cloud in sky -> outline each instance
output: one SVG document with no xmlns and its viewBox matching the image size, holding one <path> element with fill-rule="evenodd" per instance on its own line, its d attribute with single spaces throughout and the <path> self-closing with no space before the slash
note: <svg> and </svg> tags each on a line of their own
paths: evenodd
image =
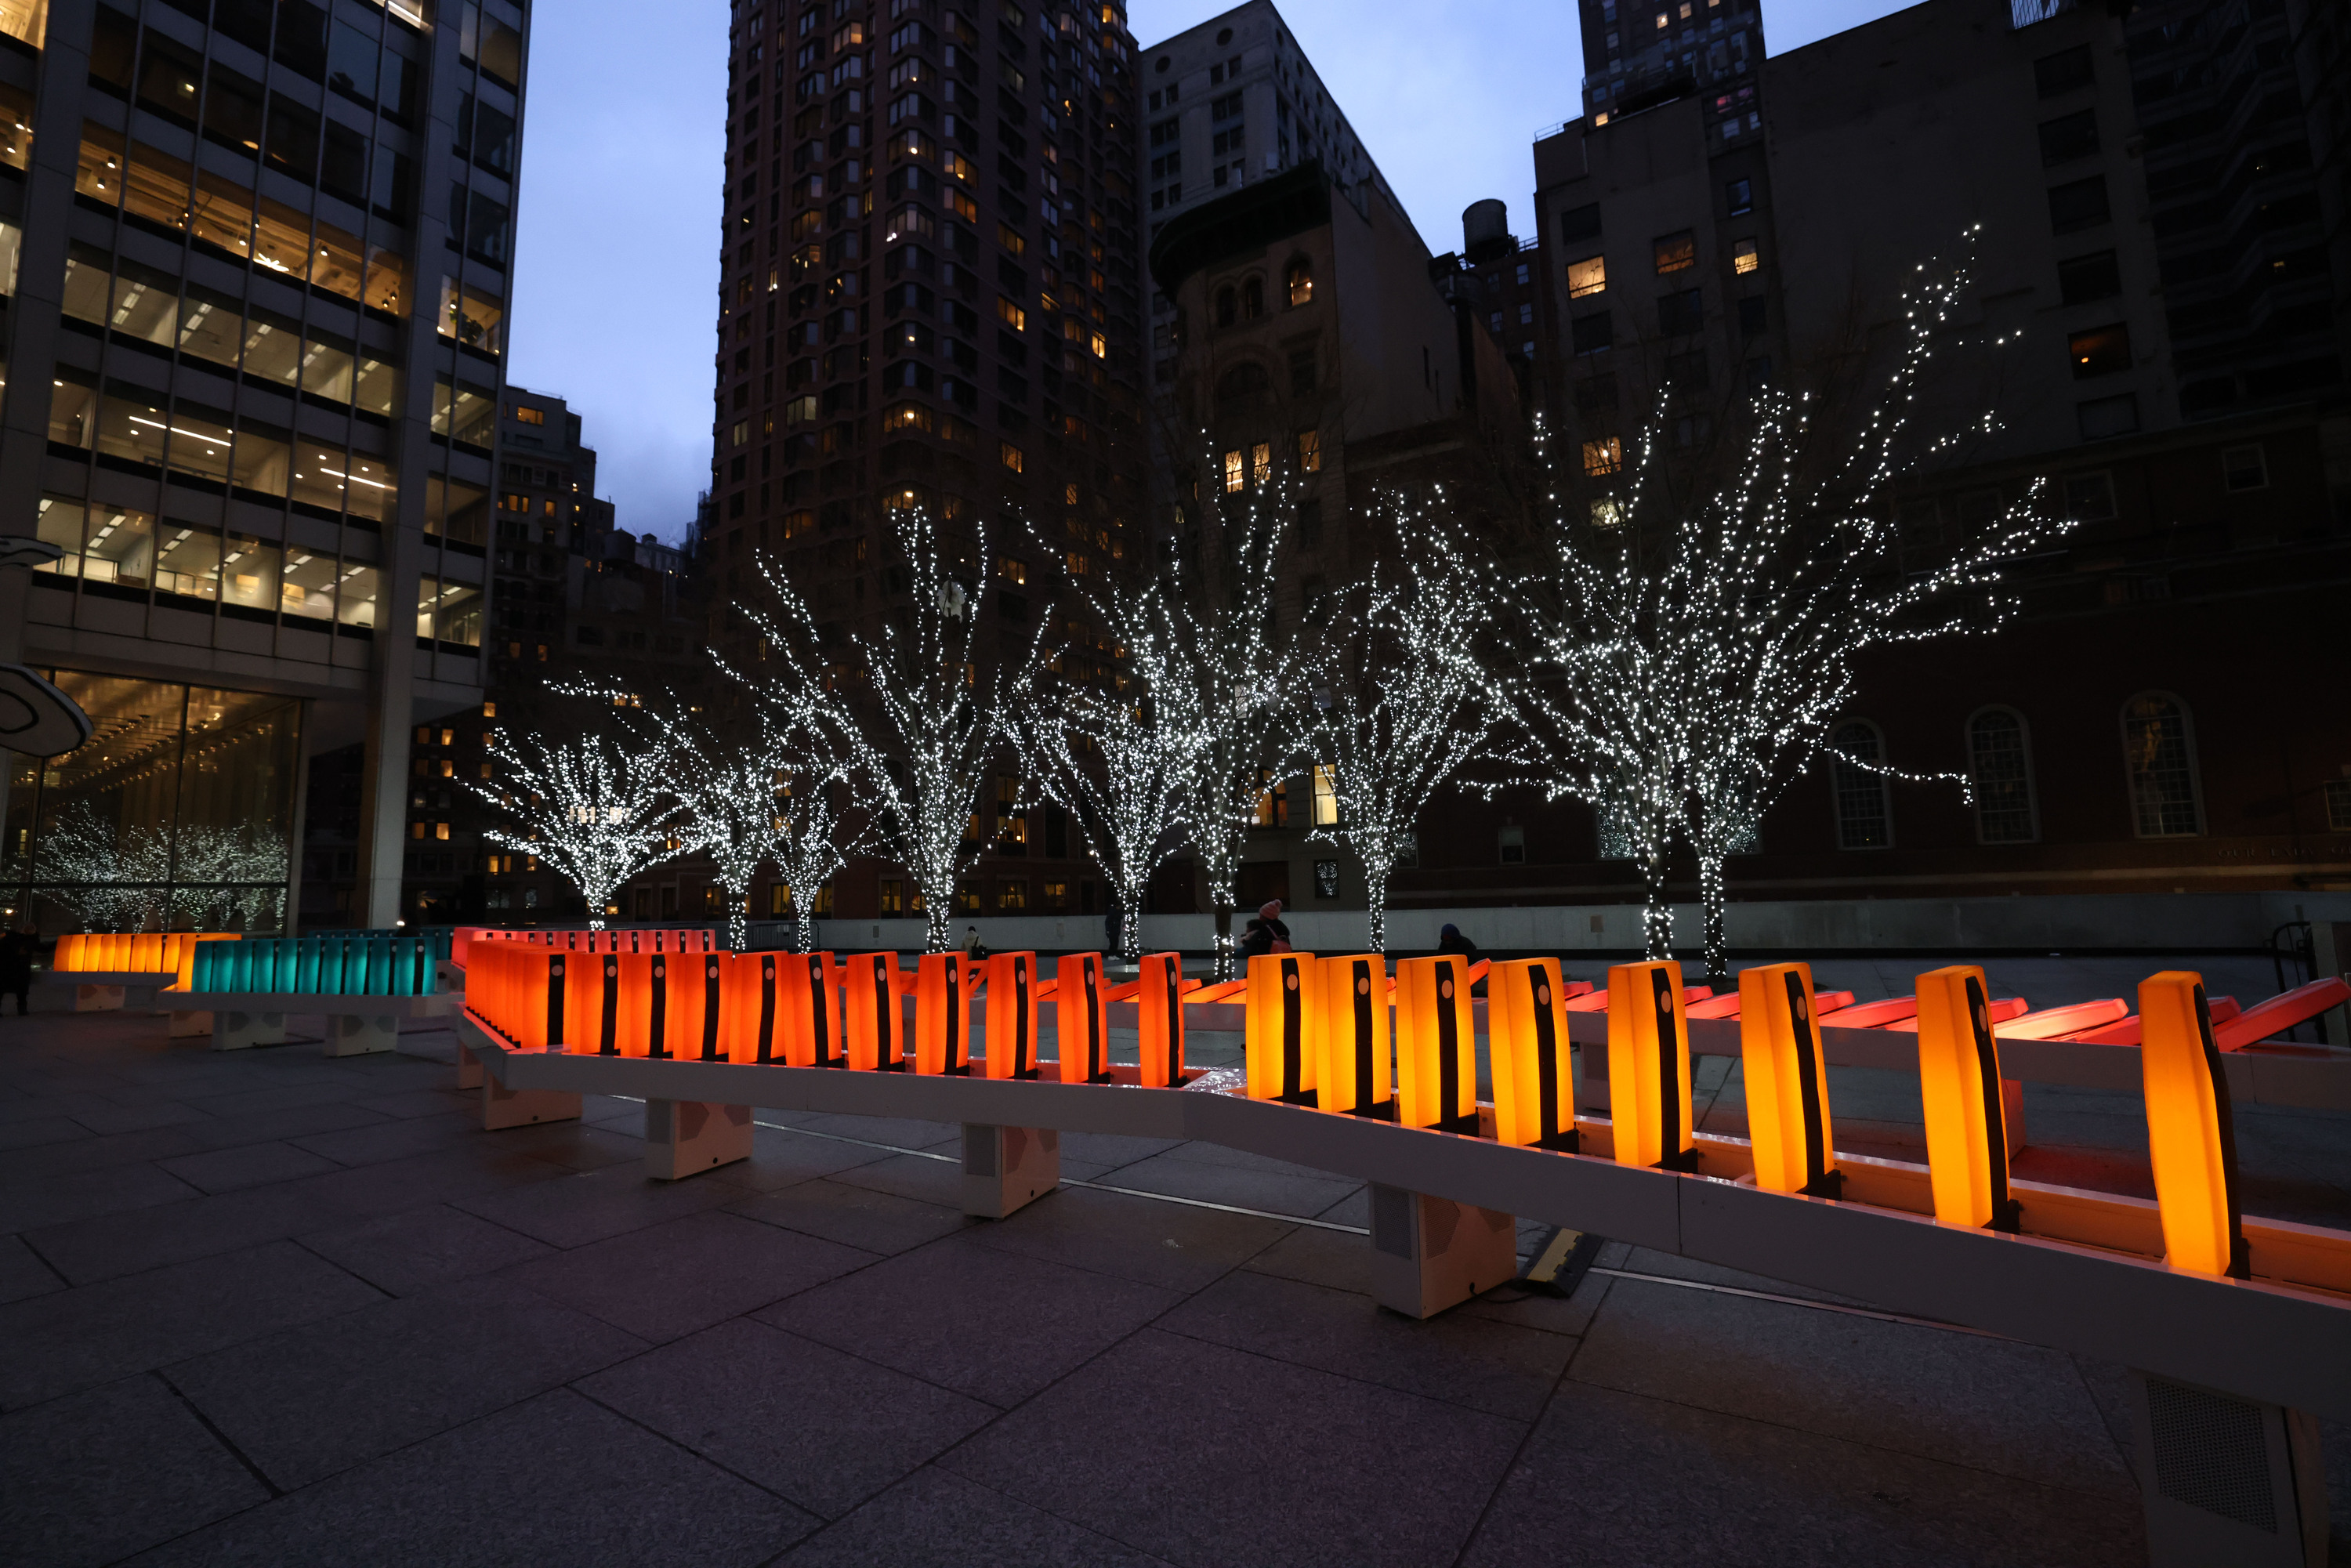
<svg viewBox="0 0 2351 1568">
<path fill-rule="evenodd" d="M 567 0 L 538 10 L 531 44 L 509 374 L 517 385 L 569 398 L 600 458 L 599 491 L 616 502 L 620 527 L 676 538 L 691 520 L 697 492 L 707 487 L 725 147 L 726 0 L 673 0 L 653 11 L 612 0 Z M 1573 4 L 1561 0 L 1280 0 L 1282 16 L 1434 252 L 1459 248 L 1459 212 L 1476 199 L 1502 197 L 1517 233 L 1532 233 L 1533 134 L 1578 112 L 1583 66 Z M 1778 0 L 1764 8 L 1768 48 L 1776 55 L 1901 7 L 1886 0 Z M 1130 0 L 1130 27 L 1145 47 L 1229 8 L 1192 0 Z"/>
</svg>

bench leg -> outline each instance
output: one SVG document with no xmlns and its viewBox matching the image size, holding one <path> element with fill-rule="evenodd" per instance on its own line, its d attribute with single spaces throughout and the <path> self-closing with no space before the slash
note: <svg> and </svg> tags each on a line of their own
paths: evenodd
<svg viewBox="0 0 2351 1568">
<path fill-rule="evenodd" d="M 461 1041 L 457 1049 L 457 1088 L 461 1091 L 478 1089 L 485 1081 L 484 1070 L 478 1058 Z"/>
<path fill-rule="evenodd" d="M 281 1013 L 220 1011 L 215 1014 L 214 1049 L 225 1051 L 282 1044 L 286 1040 L 285 1015 Z"/>
<path fill-rule="evenodd" d="M 192 1038 L 212 1035 L 214 1031 L 214 1015 L 210 1011 L 175 1010 L 170 1013 L 169 1034 L 171 1038 Z"/>
<path fill-rule="evenodd" d="M 1371 1292 L 1378 1304 L 1415 1318 L 1425 1319 L 1517 1276 L 1516 1222 L 1512 1216 L 1374 1183 L 1371 1188 L 1373 1266 Z"/>
<path fill-rule="evenodd" d="M 542 1123 L 579 1119 L 582 1113 L 582 1099 L 580 1093 L 549 1090 L 511 1090 L 486 1076 L 482 1088 L 483 1130 L 495 1131 Z"/>
<path fill-rule="evenodd" d="M 1057 1187 L 1061 1179 L 1058 1131 L 968 1124 L 964 1125 L 964 1213 L 979 1218 L 1002 1218 Z"/>
<path fill-rule="evenodd" d="M 400 1021 L 397 1016 L 333 1015 L 327 1018 L 327 1036 L 322 1053 L 330 1058 L 393 1051 L 397 1049 Z"/>
<path fill-rule="evenodd" d="M 125 1004 L 125 988 L 118 986 L 79 985 L 76 990 L 75 1012 L 85 1012 L 122 1009 Z"/>
<path fill-rule="evenodd" d="M 2317 1419 L 2310 1415 L 2135 1371 L 2130 1374 L 2132 1418 L 2151 1568 L 2315 1568 L 2328 1561 L 2328 1506 Z"/>
<path fill-rule="evenodd" d="M 656 1100 L 645 1102 L 645 1166 L 649 1178 L 674 1180 L 749 1157 L 753 1144 L 753 1124 L 750 1106 Z"/>
</svg>

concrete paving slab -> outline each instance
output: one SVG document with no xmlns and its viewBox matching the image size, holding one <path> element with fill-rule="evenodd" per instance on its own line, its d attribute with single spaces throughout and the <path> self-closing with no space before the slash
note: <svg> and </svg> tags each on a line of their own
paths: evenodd
<svg viewBox="0 0 2351 1568">
<path fill-rule="evenodd" d="M 571 1392 L 559 1390 L 456 1428 L 374 1463 L 209 1527 L 137 1560 L 142 1568 L 236 1568 L 256 1563 L 334 1563 L 339 1568 L 505 1568 L 517 1563 L 570 1564 L 690 1563 L 698 1568 L 754 1568 L 807 1533 L 818 1522 L 810 1515 Z"/>
<path fill-rule="evenodd" d="M 287 1143 L 275 1141 L 248 1144 L 158 1161 L 159 1167 L 205 1194 L 218 1194 L 340 1169 L 333 1161 Z"/>
<path fill-rule="evenodd" d="M 0 1417 L 0 1562 L 55 1568 L 110 1563 L 267 1500 L 271 1494 L 204 1427 L 184 1402 L 154 1375 L 139 1375 Z"/>
<path fill-rule="evenodd" d="M 1040 1260 L 1019 1257 L 956 1236 L 898 1256 L 754 1314 L 758 1320 L 1000 1406 L 1018 1404 L 1165 1311 L 1178 1299 L 1173 1292 Z"/>
<path fill-rule="evenodd" d="M 1361 1294 L 1257 1272 L 1238 1271 L 1216 1282 L 1156 1321 L 1158 1329 L 1530 1423 L 1540 1414 L 1577 1345 L 1570 1337 L 1446 1313 L 1427 1322 L 1413 1321 L 1380 1308 Z"/>
<path fill-rule="evenodd" d="M 1416 1568 L 1451 1563 L 1528 1429 L 1526 1425 L 1371 1384 L 1154 1330 L 1130 1338 L 944 1458 L 939 1467 L 1176 1563 Z"/>
<path fill-rule="evenodd" d="M 1180 1291 L 1198 1291 L 1287 1234 L 1290 1228 L 1279 1222 L 1086 1188 L 1064 1186 L 998 1222 L 973 1226 L 967 1235 L 978 1244 Z"/>
<path fill-rule="evenodd" d="M 820 1343 L 753 1321 L 737 1320 L 716 1325 L 580 1381 L 580 1391 L 818 1515 L 836 1519 L 896 1482 L 998 1416 L 995 1407 Z"/>
<path fill-rule="evenodd" d="M 1873 1319 L 1618 1279 L 1608 1312 L 1585 1337 L 1570 1375 L 1573 1381 L 1666 1399 L 2081 1493 L 2137 1502 L 2129 1469 L 2069 1357 L 2047 1349 Z"/>
<path fill-rule="evenodd" d="M 1459 1560 L 1464 1568 L 1520 1568 L 1530 1563 L 1613 1568 L 1622 1564 L 1704 1562 L 1769 1564 L 1778 1568 L 2143 1568 L 2146 1552 L 2137 1505 L 1829 1438 L 1770 1422 L 1727 1418 L 1683 1405 L 1580 1385 L 1570 1379 L 1516 1461 Z"/>
<path fill-rule="evenodd" d="M 705 1210 L 511 1268 L 499 1278 L 595 1315 L 653 1344 L 674 1340 L 778 1301 L 875 1261 L 878 1255 L 723 1212 Z"/>
<path fill-rule="evenodd" d="M 576 1247 L 695 1212 L 741 1200 L 747 1192 L 723 1181 L 723 1172 L 707 1173 L 684 1181 L 662 1182 L 647 1177 L 640 1165 L 622 1165 L 559 1176 L 518 1188 L 451 1199 L 455 1207 L 559 1248 Z"/>
<path fill-rule="evenodd" d="M 820 1531 L 779 1561 L 789 1568 L 967 1568 L 974 1563 L 1020 1564 L 1024 1568 L 1161 1568 L 1166 1560 L 1139 1552 L 1113 1540 L 935 1467 L 919 1471 L 844 1520 Z"/>
<path fill-rule="evenodd" d="M 0 1305 L 66 1288 L 66 1281 L 19 1236 L 0 1236 Z"/>
<path fill-rule="evenodd" d="M 290 1491 L 616 1363 L 642 1350 L 644 1343 L 608 1323 L 512 1284 L 493 1281 L 469 1281 L 285 1331 L 173 1365 L 166 1375 L 192 1403 L 280 1488 Z"/>
<path fill-rule="evenodd" d="M 985 1223 L 964 1215 L 959 1209 L 829 1179 L 812 1179 L 755 1197 L 731 1206 L 729 1212 L 882 1255 L 893 1255 L 963 1231 L 987 1229 Z"/>
<path fill-rule="evenodd" d="M 549 1245 L 446 1205 L 435 1204 L 378 1218 L 303 1235 L 302 1245 L 394 1296 L 411 1295 L 555 1254 Z"/>
<path fill-rule="evenodd" d="M 12 1409 L 273 1333 L 289 1325 L 351 1312 L 383 1300 L 375 1289 L 290 1243 L 277 1242 L 104 1282 L 36 1296 L 0 1308 L 0 1343 L 39 1347 L 39 1354 L 0 1356 L 0 1407 Z"/>
<path fill-rule="evenodd" d="M 26 1239 L 73 1283 L 81 1285 L 295 1237 L 315 1228 L 347 1222 L 349 1215 L 305 1185 L 270 1185 L 89 1218 L 29 1232 Z"/>
</svg>

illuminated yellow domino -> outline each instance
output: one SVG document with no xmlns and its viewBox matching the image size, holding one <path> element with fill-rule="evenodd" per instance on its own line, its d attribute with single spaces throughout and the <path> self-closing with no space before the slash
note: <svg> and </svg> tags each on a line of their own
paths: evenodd
<svg viewBox="0 0 2351 1568">
<path fill-rule="evenodd" d="M 1839 1196 L 1843 1179 L 1835 1166 L 1826 1079 L 1808 964 L 1795 962 L 1749 968 L 1740 975 L 1740 1026 L 1745 1092 L 1756 1183 L 1767 1190 L 1834 1197 Z"/>
<path fill-rule="evenodd" d="M 1311 954 L 1256 955 L 1249 959 L 1245 1010 L 1245 1059 L 1249 1097 L 1312 1104 L 1321 1050 L 1318 1037 L 1321 1009 L 1317 994 L 1317 962 Z"/>
<path fill-rule="evenodd" d="M 1609 969 L 1608 1041 L 1612 1124 L 1615 1160 L 1622 1165 L 1688 1170 L 1697 1165 L 1691 1136 L 1691 1104 L 1687 1016 L 1679 963 L 1665 960 L 1614 966 Z"/>
<path fill-rule="evenodd" d="M 2007 1140 L 1997 1043 L 1989 1017 L 1989 985 L 1981 967 L 1955 965 L 1917 977 L 1917 1015 L 1921 1090 L 1932 1194 L 1937 1218 L 1942 1223 L 2013 1232 L 2018 1228 L 2019 1208 L 2010 1195 Z"/>
<path fill-rule="evenodd" d="M 1322 957 L 1316 966 L 1322 1057 L 1315 1082 L 1319 1109 L 1391 1120 L 1396 1114 L 1390 1065 L 1390 1012 L 1386 960 L 1375 954 Z"/>
<path fill-rule="evenodd" d="M 1579 1146 L 1574 1113 L 1578 1088 L 1559 962 L 1552 957 L 1494 962 L 1488 976 L 1489 1050 L 1498 1142 L 1574 1153 Z"/>
<path fill-rule="evenodd" d="M 1401 960 L 1396 968 L 1395 1030 L 1397 1069 L 1397 1118 L 1403 1124 L 1475 1134 L 1479 1129 L 1473 1009 L 1467 957 L 1452 955 Z"/>
<path fill-rule="evenodd" d="M 2150 1157 L 2168 1261 L 2175 1267 L 2214 1275 L 2250 1277 L 2237 1189 L 2237 1165 L 2231 1100 L 2199 973 L 2168 970 L 2142 982 L 2137 995 L 2142 1026 L 2141 1055 Z"/>
</svg>

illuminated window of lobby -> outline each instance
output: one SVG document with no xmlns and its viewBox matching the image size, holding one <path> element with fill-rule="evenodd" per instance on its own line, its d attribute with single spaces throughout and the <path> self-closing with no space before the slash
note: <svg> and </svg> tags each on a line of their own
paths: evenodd
<svg viewBox="0 0 2351 1568">
<path fill-rule="evenodd" d="M 14 907 L 29 911 L 45 936 L 69 931 L 240 930 L 268 934 L 282 929 L 298 743 L 299 705 L 295 698 L 53 669 L 43 672 L 88 712 L 95 726 L 92 739 L 73 752 L 51 759 L 12 758 L 0 856 L 0 883 Z"/>
</svg>

